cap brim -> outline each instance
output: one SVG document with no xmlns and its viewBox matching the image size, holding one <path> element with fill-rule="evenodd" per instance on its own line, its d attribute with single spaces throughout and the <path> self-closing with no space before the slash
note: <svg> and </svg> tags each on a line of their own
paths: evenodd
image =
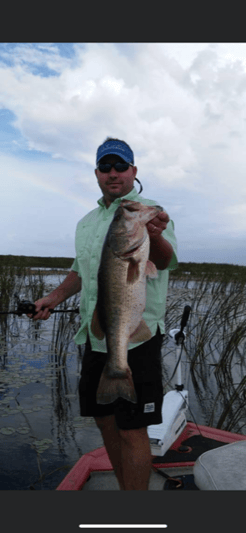
<svg viewBox="0 0 246 533">
<path fill-rule="evenodd" d="M 107 153 L 105 153 L 97 160 L 97 164 L 105 157 L 109 155 L 116 155 L 126 162 L 132 165 L 134 163 L 125 156 L 124 158 L 122 154 L 123 153 L 120 153 L 116 151 L 111 151 Z"/>
</svg>

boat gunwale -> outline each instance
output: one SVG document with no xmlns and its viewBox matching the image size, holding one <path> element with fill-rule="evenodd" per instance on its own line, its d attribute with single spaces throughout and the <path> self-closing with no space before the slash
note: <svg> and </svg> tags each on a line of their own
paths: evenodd
<svg viewBox="0 0 246 533">
<path fill-rule="evenodd" d="M 62 491 L 81 490 L 92 472 L 105 472 L 112 471 L 113 467 L 104 446 L 96 449 L 83 455 L 76 463 L 55 490 Z M 178 450 L 182 443 L 183 442 L 192 436 L 198 435 L 228 444 L 237 441 L 246 440 L 246 435 L 243 435 L 207 426 L 199 425 L 192 422 L 187 422 L 187 424 L 179 437 L 170 448 L 170 450 Z M 167 463 L 162 461 L 159 463 L 157 462 L 153 463 L 153 470 L 163 468 L 163 469 L 187 467 L 193 467 L 195 463 L 194 461 Z M 155 455 L 152 455 L 152 460 L 159 457 Z"/>
</svg>

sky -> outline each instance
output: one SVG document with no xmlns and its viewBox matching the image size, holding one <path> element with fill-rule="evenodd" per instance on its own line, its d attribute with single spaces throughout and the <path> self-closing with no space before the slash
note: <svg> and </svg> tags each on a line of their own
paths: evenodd
<svg viewBox="0 0 246 533">
<path fill-rule="evenodd" d="M 174 223 L 178 246 L 178 259 L 182 262 L 207 262 L 246 265 L 246 178 L 245 174 L 246 106 L 246 43 L 22 43 L 0 43 L 0 181 L 1 185 L 0 206 L 0 254 L 61 257 L 75 257 L 74 237 L 77 223 L 87 213 L 98 206 L 97 200 L 102 196 L 94 173 L 96 149 L 109 136 L 125 140 L 133 150 L 144 197 L 154 200 L 166 210 Z"/>
</svg>

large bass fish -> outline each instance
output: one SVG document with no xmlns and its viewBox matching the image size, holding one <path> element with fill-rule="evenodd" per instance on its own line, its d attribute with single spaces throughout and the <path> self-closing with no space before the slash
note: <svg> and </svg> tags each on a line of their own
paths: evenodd
<svg viewBox="0 0 246 533">
<path fill-rule="evenodd" d="M 130 368 L 127 361 L 129 341 L 133 343 L 149 340 L 152 336 L 150 331 L 142 317 L 146 302 L 146 275 L 155 279 L 158 275 L 155 265 L 148 259 L 149 255 L 150 241 L 146 225 L 151 220 L 163 209 L 159 206 L 147 206 L 135 201 L 122 200 L 109 227 L 102 250 L 101 260 L 98 273 L 98 298 L 96 307 L 93 315 L 91 327 L 92 333 L 99 339 L 106 338 L 108 357 L 100 379 L 96 399 L 98 404 L 108 404 L 120 397 L 136 404 L 137 399 Z"/>
</svg>

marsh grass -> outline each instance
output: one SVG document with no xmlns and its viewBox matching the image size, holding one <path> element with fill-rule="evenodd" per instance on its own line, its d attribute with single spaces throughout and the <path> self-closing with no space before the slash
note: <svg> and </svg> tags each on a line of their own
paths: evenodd
<svg viewBox="0 0 246 533">
<path fill-rule="evenodd" d="M 237 432 L 245 432 L 246 422 L 246 364 L 245 360 L 246 348 L 246 283 L 244 279 L 233 281 L 226 276 L 222 276 L 221 279 L 213 280 L 214 276 L 208 275 L 195 282 L 189 278 L 180 280 L 173 278 L 170 283 L 166 317 L 166 330 L 179 326 L 183 309 L 185 304 L 191 305 L 192 310 L 187 327 L 187 334 L 185 346 L 186 358 L 189 367 L 188 374 L 193 386 L 199 405 L 207 424 L 225 430 Z M 165 378 L 169 375 L 166 370 Z"/>
<path fill-rule="evenodd" d="M 13 315 L 2 315 L 0 338 L 0 395 L 1 399 L 0 408 L 0 415 L 6 418 L 6 427 L 1 427 L 1 434 L 9 436 L 10 432 L 27 433 L 26 441 L 30 444 L 32 451 L 36 456 L 39 478 L 34 485 L 44 482 L 46 476 L 50 476 L 59 469 L 48 471 L 43 454 L 52 444 L 47 442 L 51 436 L 61 457 L 65 456 L 68 443 L 72 443 L 80 457 L 83 452 L 77 437 L 79 429 L 74 424 L 74 399 L 79 377 L 74 378 L 74 374 L 79 375 L 83 349 L 74 345 L 73 338 L 79 326 L 79 315 L 62 313 L 52 315 L 48 322 L 42 321 L 34 322 L 24 315 L 20 317 Z M 33 302 L 46 294 L 51 290 L 50 279 L 40 271 L 33 273 L 26 269 L 19 270 L 11 266 L 1 269 L 0 283 L 2 299 L 1 306 L 2 310 L 16 309 L 17 305 L 15 293 L 22 299 L 29 300 Z M 47 441 L 44 445 L 37 424 L 35 431 L 30 421 L 33 411 L 41 410 L 48 408 L 50 414 L 47 423 Z M 34 401 L 31 397 L 24 397 L 21 393 L 23 386 L 35 387 L 36 382 L 47 386 L 47 399 L 43 397 Z M 25 429 L 11 426 L 8 417 L 14 415 L 19 419 L 22 415 L 26 425 Z M 61 309 L 78 307 L 79 294 L 60 305 Z M 64 276 L 60 277 L 56 275 L 57 285 L 63 280 Z M 69 365 L 72 359 L 73 376 L 69 370 Z M 14 397 L 7 395 L 10 390 L 15 390 Z M 73 370 L 77 355 L 77 370 Z M 50 435 L 50 423 L 52 427 L 52 435 Z"/>
<path fill-rule="evenodd" d="M 245 361 L 246 345 L 246 281 L 243 270 L 234 272 L 233 276 L 228 270 L 219 274 L 213 269 L 194 280 L 183 268 L 179 278 L 176 274 L 170 277 L 165 322 L 167 331 L 179 326 L 184 306 L 190 304 L 192 309 L 186 330 L 187 334 L 185 346 L 185 360 L 184 364 L 186 379 L 193 387 L 200 410 L 208 425 L 236 432 L 244 432 L 246 424 L 246 365 Z M 58 413 L 67 413 L 69 390 L 69 381 L 66 370 L 66 360 L 72 344 L 74 349 L 73 338 L 78 329 L 80 321 L 79 315 L 62 313 L 55 314 L 48 320 L 52 322 L 47 340 L 50 360 L 53 369 L 49 377 L 55 383 L 56 409 Z M 11 309 L 15 304 L 13 295 L 17 292 L 22 298 L 34 301 L 49 292 L 45 275 L 39 270 L 35 274 L 22 267 L 9 266 L 0 268 L 0 309 Z M 20 331 L 18 317 L 0 315 L 1 359 L 3 369 L 9 341 L 13 346 L 22 334 L 22 343 L 33 342 L 33 351 L 43 334 L 43 324 L 30 322 L 24 334 Z M 163 344 L 163 381 L 168 382 L 173 371 L 173 365 L 167 365 L 168 355 L 176 350 L 170 346 L 167 334 Z M 75 308 L 79 306 L 79 294 L 60 305 L 60 309 Z M 83 355 L 83 347 L 76 347 L 80 363 Z"/>
<path fill-rule="evenodd" d="M 19 294 L 21 286 L 25 277 L 26 272 L 25 268 L 21 266 L 17 266 L 0 264 L 0 312 L 6 311 L 10 311 L 14 306 L 14 295 L 15 291 Z M 9 321 L 10 315 L 0 314 L 0 351 L 2 346 L 6 344 L 8 337 Z"/>
</svg>

